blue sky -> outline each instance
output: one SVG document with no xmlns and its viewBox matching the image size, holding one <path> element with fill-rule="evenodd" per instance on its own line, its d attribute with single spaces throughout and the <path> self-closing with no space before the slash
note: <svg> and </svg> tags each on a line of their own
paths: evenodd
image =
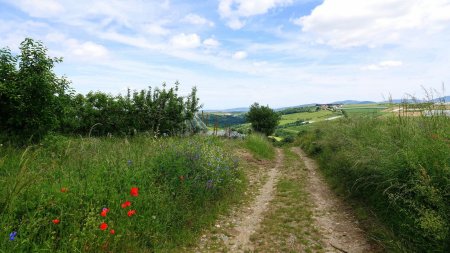
<svg viewBox="0 0 450 253">
<path fill-rule="evenodd" d="M 318 102 L 329 102 L 345 99 L 372 100 L 379 101 L 390 95 L 399 99 L 407 93 L 420 97 L 424 95 L 422 87 L 440 90 L 443 82 L 448 86 L 450 80 L 450 0 L 208 0 L 198 1 L 88 0 L 0 0 L 0 47 L 8 46 L 16 52 L 21 41 L 27 36 L 43 41 L 52 56 L 62 56 L 65 61 L 56 67 L 57 74 L 68 76 L 77 92 L 86 93 L 91 90 L 98 90 L 114 94 L 124 93 L 128 87 L 138 89 L 181 81 L 181 93 L 187 93 L 192 86 L 197 86 L 205 109 L 216 109 L 248 106 L 254 102 L 279 107 Z"/>
</svg>

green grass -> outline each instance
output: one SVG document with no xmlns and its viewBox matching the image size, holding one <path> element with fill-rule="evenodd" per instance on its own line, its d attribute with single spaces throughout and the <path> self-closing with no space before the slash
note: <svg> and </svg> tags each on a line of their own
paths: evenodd
<svg viewBox="0 0 450 253">
<path fill-rule="evenodd" d="M 430 252 L 449 252 L 450 248 L 450 139 L 450 117 L 392 117 L 383 118 L 351 118 L 317 125 L 300 135 L 301 146 L 309 153 L 315 155 L 328 179 L 338 188 L 360 202 L 370 210 L 374 211 L 376 215 L 393 234 L 395 238 L 377 238 L 384 242 L 389 251 Z"/>
<path fill-rule="evenodd" d="M 381 116 L 385 114 L 390 114 L 390 112 L 383 111 L 387 109 L 387 107 L 351 107 L 349 108 L 342 108 L 343 111 L 350 117 L 376 117 Z"/>
<path fill-rule="evenodd" d="M 275 150 L 273 146 L 264 135 L 258 134 L 251 134 L 245 138 L 244 145 L 247 149 L 251 151 L 257 158 L 262 159 L 267 159 L 271 160 L 274 159 L 275 155 Z"/>
<path fill-rule="evenodd" d="M 170 251 L 195 243 L 202 229 L 212 224 L 219 213 L 223 212 L 230 203 L 238 199 L 244 187 L 244 180 L 236 159 L 225 141 L 214 137 L 167 138 L 155 140 L 149 137 L 142 136 L 131 139 L 97 138 L 80 139 L 60 137 L 49 137 L 40 145 L 21 150 L 9 147 L 0 147 L 0 252 L 151 252 Z M 139 194 L 136 198 L 130 195 L 131 187 L 139 187 Z M 108 230 L 102 231 L 99 227 L 102 222 L 108 223 Z M 111 209 L 104 218 L 100 214 L 103 208 Z M 126 213 L 131 210 L 136 210 L 136 215 L 128 217 Z M 120 207 L 126 201 L 131 201 L 131 207 Z M 10 241 L 10 233 L 17 232 L 15 239 Z M 59 225 L 51 222 L 55 219 L 60 219 Z M 110 229 L 115 229 L 115 235 L 109 233 Z"/>
<path fill-rule="evenodd" d="M 283 115 L 280 121 L 279 125 L 284 125 L 290 123 L 292 123 L 296 121 L 301 120 L 315 121 L 315 122 L 324 120 L 327 118 L 338 115 L 337 114 L 337 113 L 331 111 L 325 110 L 320 110 L 322 111 L 312 112 L 304 112 L 291 114 Z"/>
</svg>

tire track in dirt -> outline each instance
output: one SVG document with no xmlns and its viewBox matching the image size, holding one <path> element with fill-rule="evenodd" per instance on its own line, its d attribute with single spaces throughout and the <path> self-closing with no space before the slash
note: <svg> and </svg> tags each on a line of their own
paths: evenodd
<svg viewBox="0 0 450 253">
<path fill-rule="evenodd" d="M 283 154 L 280 149 L 276 149 L 276 164 L 268 173 L 268 179 L 259 192 L 255 199 L 250 206 L 249 214 L 245 212 L 245 216 L 236 218 L 238 221 L 234 229 L 237 232 L 233 238 L 230 238 L 229 249 L 232 252 L 240 252 L 251 251 L 253 250 L 253 246 L 250 240 L 251 235 L 258 229 L 270 202 L 273 199 L 275 187 L 278 179 L 279 169 L 282 165 L 283 161 Z"/>
<path fill-rule="evenodd" d="M 307 184 L 306 189 L 311 195 L 311 199 L 315 205 L 313 212 L 316 223 L 323 237 L 324 248 L 326 252 L 347 252 L 351 253 L 368 252 L 378 252 L 379 250 L 369 242 L 363 230 L 359 228 L 358 222 L 354 216 L 350 207 L 345 205 L 331 190 L 321 177 L 318 171 L 318 167 L 314 160 L 308 158 L 301 148 L 292 148 L 293 152 L 297 153 L 304 163 L 307 169 L 308 179 L 309 183 Z"/>
</svg>

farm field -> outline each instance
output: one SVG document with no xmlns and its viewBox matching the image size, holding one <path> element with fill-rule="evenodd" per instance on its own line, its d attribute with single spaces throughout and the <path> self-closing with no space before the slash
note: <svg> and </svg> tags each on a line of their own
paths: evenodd
<svg viewBox="0 0 450 253">
<path fill-rule="evenodd" d="M 292 123 L 299 120 L 312 121 L 316 122 L 325 120 L 326 119 L 330 117 L 336 116 L 339 114 L 338 113 L 326 110 L 320 110 L 322 111 L 312 112 L 304 112 L 291 114 L 283 115 L 280 121 L 280 126 L 287 124 Z"/>
</svg>

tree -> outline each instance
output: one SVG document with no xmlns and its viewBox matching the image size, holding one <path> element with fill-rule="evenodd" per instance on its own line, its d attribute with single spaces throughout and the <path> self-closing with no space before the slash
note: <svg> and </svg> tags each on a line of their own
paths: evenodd
<svg viewBox="0 0 450 253">
<path fill-rule="evenodd" d="M 246 118 L 247 122 L 250 122 L 252 127 L 255 131 L 263 133 L 266 135 L 272 134 L 279 123 L 281 116 L 272 109 L 267 106 L 261 106 L 257 103 L 254 103 L 250 108 L 249 112 L 246 114 Z"/>
<path fill-rule="evenodd" d="M 12 55 L 9 49 L 0 49 L 0 56 L 0 132 L 9 138 L 26 140 L 31 138 L 36 140 L 44 136 L 47 132 L 58 128 L 61 120 L 66 112 L 65 107 L 66 102 L 70 95 L 69 82 L 63 77 L 57 77 L 53 71 L 54 64 L 62 61 L 62 58 L 51 58 L 47 56 L 47 50 L 41 42 L 27 38 L 20 44 L 20 54 L 16 56 Z"/>
</svg>

